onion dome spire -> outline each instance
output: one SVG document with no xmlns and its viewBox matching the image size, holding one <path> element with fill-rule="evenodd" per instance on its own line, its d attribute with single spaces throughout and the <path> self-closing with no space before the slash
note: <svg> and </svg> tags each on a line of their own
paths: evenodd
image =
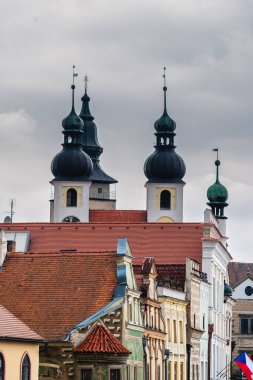
<svg viewBox="0 0 253 380">
<path fill-rule="evenodd" d="M 97 132 L 97 127 L 94 121 L 94 118 L 91 114 L 89 106 L 90 98 L 88 95 L 88 78 L 85 74 L 84 81 L 84 85 L 85 91 L 83 97 L 81 98 L 82 102 L 82 106 L 81 111 L 79 115 L 83 122 L 82 146 L 83 151 L 88 154 L 91 158 L 93 163 L 93 170 L 91 174 L 90 178 L 92 182 L 112 184 L 113 183 L 117 183 L 117 181 L 105 173 L 99 164 L 99 158 L 103 151 L 103 149 L 98 141 Z"/>
<path fill-rule="evenodd" d="M 217 152 L 217 158 L 215 162 L 216 170 L 216 180 L 214 184 L 208 188 L 207 193 L 207 197 L 209 201 L 207 205 L 211 207 L 212 211 L 216 217 L 222 219 L 227 219 L 224 215 L 224 208 L 228 206 L 227 200 L 228 198 L 228 192 L 225 186 L 222 185 L 219 180 L 219 167 L 221 163 L 219 159 L 218 151 L 218 147 L 212 150 L 216 152 Z"/>
<path fill-rule="evenodd" d="M 75 112 L 74 102 L 75 86 L 74 81 L 78 74 L 75 71 L 75 66 L 73 66 L 73 82 L 71 86 L 72 94 L 72 106 L 70 114 L 62 120 L 64 139 L 63 147 L 62 151 L 57 154 L 52 161 L 51 170 L 55 177 L 53 181 L 77 180 L 82 181 L 89 181 L 89 177 L 93 168 L 91 159 L 82 149 L 83 121 Z"/>
<path fill-rule="evenodd" d="M 166 95 L 167 91 L 166 80 L 166 70 L 165 66 L 163 75 L 164 83 L 163 89 L 164 95 L 164 108 L 162 116 L 154 123 L 156 140 L 155 151 L 147 159 L 144 165 L 144 172 L 149 182 L 158 183 L 176 183 L 183 182 L 182 179 L 184 177 L 186 169 L 183 159 L 175 152 L 175 148 L 174 141 L 176 125 L 175 121 L 167 114 L 167 102 Z"/>
</svg>

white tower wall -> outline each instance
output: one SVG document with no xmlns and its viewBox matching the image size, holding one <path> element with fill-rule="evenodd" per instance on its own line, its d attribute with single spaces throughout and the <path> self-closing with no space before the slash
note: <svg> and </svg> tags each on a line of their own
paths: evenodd
<svg viewBox="0 0 253 380">
<path fill-rule="evenodd" d="M 147 222 L 183 222 L 183 191 L 184 183 L 146 183 L 145 186 L 147 189 Z M 163 190 L 169 191 L 171 195 L 171 209 L 160 209 L 160 197 Z"/>
<path fill-rule="evenodd" d="M 69 216 L 73 216 L 77 218 L 82 222 L 89 222 L 89 190 L 91 182 L 85 182 L 63 181 L 53 181 L 54 191 L 54 208 L 53 212 L 54 218 L 53 222 L 62 222 L 64 218 Z M 67 207 L 67 191 L 70 189 L 75 189 L 77 192 L 77 206 L 73 207 Z"/>
</svg>

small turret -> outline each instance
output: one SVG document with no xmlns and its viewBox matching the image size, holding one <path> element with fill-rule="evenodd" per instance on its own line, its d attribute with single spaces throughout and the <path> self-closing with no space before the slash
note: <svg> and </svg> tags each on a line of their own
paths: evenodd
<svg viewBox="0 0 253 380">
<path fill-rule="evenodd" d="M 228 206 L 227 200 L 228 198 L 228 192 L 225 186 L 222 185 L 219 180 L 219 167 L 221 163 L 219 159 L 218 158 L 218 148 L 216 148 L 212 150 L 217 152 L 217 158 L 215 162 L 216 170 L 216 180 L 214 184 L 208 188 L 207 193 L 207 197 L 209 201 L 207 205 L 211 207 L 213 214 L 219 219 L 227 219 L 224 215 L 224 208 Z"/>
</svg>

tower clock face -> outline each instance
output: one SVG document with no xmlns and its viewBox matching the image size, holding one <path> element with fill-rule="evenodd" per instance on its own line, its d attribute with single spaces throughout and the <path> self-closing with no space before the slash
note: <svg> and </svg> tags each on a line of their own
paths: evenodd
<svg viewBox="0 0 253 380">
<path fill-rule="evenodd" d="M 77 218 L 78 217 L 73 216 L 68 216 L 64 218 L 62 222 L 69 223 L 76 223 L 81 221 Z"/>
</svg>

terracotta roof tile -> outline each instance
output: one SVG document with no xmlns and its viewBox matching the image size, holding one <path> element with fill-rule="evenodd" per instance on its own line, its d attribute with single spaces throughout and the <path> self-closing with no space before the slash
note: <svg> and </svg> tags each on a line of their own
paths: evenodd
<svg viewBox="0 0 253 380">
<path fill-rule="evenodd" d="M 32 330 L 25 324 L 17 318 L 4 307 L 0 304 L 0 338 L 13 338 L 29 340 L 43 340 L 43 338 Z"/>
<path fill-rule="evenodd" d="M 253 280 L 253 263 L 236 262 L 233 262 L 229 263 L 229 271 L 230 283 L 233 288 L 248 278 L 252 278 Z"/>
<path fill-rule="evenodd" d="M 85 339 L 75 350 L 76 352 L 99 353 L 125 354 L 130 354 L 131 352 L 121 344 L 113 334 L 101 323 L 97 323 L 91 330 L 88 334 Z"/>
<path fill-rule="evenodd" d="M 144 257 L 154 257 L 157 264 L 185 264 L 186 257 L 191 257 L 197 260 L 201 263 L 202 257 L 202 242 L 204 223 L 141 223 L 137 224 L 131 223 L 127 224 L 113 223 L 82 223 L 78 224 L 48 223 L 16 223 L 10 224 L 0 224 L 1 228 L 14 231 L 30 231 L 31 239 L 29 250 L 31 252 L 55 252 L 68 249 L 75 249 L 79 251 L 109 251 L 115 249 L 115 242 L 120 238 L 127 238 L 134 256 L 134 264 L 142 264 Z"/>
<path fill-rule="evenodd" d="M 147 212 L 144 210 L 90 210 L 90 222 L 93 223 L 143 223 L 147 222 Z"/>
<path fill-rule="evenodd" d="M 0 301 L 7 309 L 31 328 L 45 338 L 51 340 L 62 340 L 73 327 L 104 306 L 111 300 L 116 283 L 116 258 L 114 252 L 88 253 L 27 254 L 21 253 L 8 253 L 5 260 L 0 277 Z M 56 240 L 59 246 L 58 239 L 63 238 L 60 234 Z M 36 236 L 35 240 L 40 241 L 41 237 Z M 114 240 L 114 247 L 118 241 Z"/>
</svg>

